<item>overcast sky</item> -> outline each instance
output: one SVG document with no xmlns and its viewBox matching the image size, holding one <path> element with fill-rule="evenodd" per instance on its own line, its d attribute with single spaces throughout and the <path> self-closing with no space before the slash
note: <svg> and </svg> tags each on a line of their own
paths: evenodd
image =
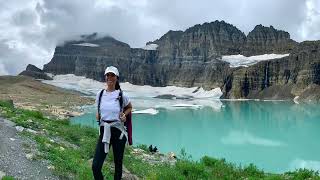
<svg viewBox="0 0 320 180">
<path fill-rule="evenodd" d="M 320 0 L 314 0 L 201 0 L 88 0 L 0 0 L 0 75 L 10 74 L 15 75 L 24 70 L 27 64 L 33 64 L 42 69 L 44 64 L 50 62 L 56 45 L 66 40 L 74 38 L 81 34 L 87 34 L 95 32 L 105 35 L 110 35 L 121 41 L 127 43 L 132 47 L 143 47 L 145 43 L 159 38 L 169 30 L 183 30 L 196 24 L 218 20 L 223 20 L 234 25 L 246 34 L 253 29 L 255 25 L 261 24 L 265 26 L 273 25 L 277 29 L 285 30 L 291 34 L 291 38 L 297 41 L 320 40 Z"/>
</svg>

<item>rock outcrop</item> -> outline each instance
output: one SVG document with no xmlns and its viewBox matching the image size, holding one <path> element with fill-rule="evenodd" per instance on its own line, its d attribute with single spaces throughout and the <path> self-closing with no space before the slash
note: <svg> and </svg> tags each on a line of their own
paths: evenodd
<svg viewBox="0 0 320 180">
<path fill-rule="evenodd" d="M 283 54 L 290 53 L 292 50 L 297 44 L 296 42 L 291 39 L 290 38 L 290 34 L 287 32 L 280 30 L 276 30 L 273 26 L 267 27 L 265 27 L 261 25 L 257 25 L 248 35 L 246 39 L 246 43 L 241 47 L 241 54 L 247 56 L 257 55 L 262 54 L 269 54 L 273 53 L 278 54 Z"/>
<path fill-rule="evenodd" d="M 33 65 L 29 64 L 28 65 L 25 71 L 21 72 L 19 75 L 29 76 L 35 78 L 35 79 L 39 79 L 52 80 L 52 78 L 48 76 L 48 75 L 43 72 L 44 71 L 40 69 Z"/>
<path fill-rule="evenodd" d="M 44 65 L 44 71 L 49 72 L 55 74 L 73 74 L 86 76 L 91 78 L 95 77 L 95 79 L 102 80 L 97 76 L 103 72 L 105 68 L 100 66 L 111 61 L 110 65 L 115 58 L 121 60 L 124 56 L 125 58 L 129 55 L 130 49 L 129 45 L 116 40 L 111 37 L 105 37 L 97 40 L 97 34 L 95 33 L 91 35 L 82 37 L 85 39 L 78 41 L 72 41 L 68 42 L 63 45 L 56 47 L 54 55 L 52 59 L 48 64 Z"/>
<path fill-rule="evenodd" d="M 152 43 L 158 44 L 160 46 L 158 48 L 160 61 L 199 61 L 206 62 L 216 58 L 222 55 L 231 54 L 240 54 L 240 47 L 242 47 L 245 42 L 246 38 L 245 34 L 238 29 L 234 26 L 223 21 L 217 21 L 210 23 L 205 23 L 202 25 L 196 25 L 188 29 L 184 32 L 180 31 L 170 31 L 160 38 Z"/>
<path fill-rule="evenodd" d="M 198 60 L 207 61 L 222 55 L 228 55 L 241 54 L 247 56 L 276 53 L 290 53 L 297 43 L 291 39 L 289 33 L 281 30 L 276 30 L 273 26 L 265 27 L 261 25 L 257 25 L 247 36 L 234 26 L 223 21 L 216 21 L 209 23 L 205 23 L 201 25 L 196 25 L 188 29 L 185 32 L 181 31 L 170 31 L 159 39 L 153 42 L 149 42 L 149 44 L 154 43 L 159 45 L 158 50 L 161 55 L 160 57 L 169 57 L 170 60 L 181 59 L 186 59 L 188 56 L 190 60 L 198 57 Z"/>
</svg>

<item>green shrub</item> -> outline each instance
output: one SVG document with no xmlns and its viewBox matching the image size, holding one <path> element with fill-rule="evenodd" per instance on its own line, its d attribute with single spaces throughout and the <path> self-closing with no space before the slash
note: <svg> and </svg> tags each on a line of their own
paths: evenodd
<svg viewBox="0 0 320 180">
<path fill-rule="evenodd" d="M 2 180 L 15 180 L 14 177 L 9 176 L 6 176 L 2 177 Z"/>
<path fill-rule="evenodd" d="M 137 148 L 141 149 L 147 152 L 149 152 L 149 150 L 147 146 L 148 145 L 143 144 L 139 144 L 138 146 L 137 144 Z"/>
<path fill-rule="evenodd" d="M 188 179 L 207 179 L 209 175 L 208 176 L 208 172 L 205 170 L 205 166 L 202 164 L 196 162 L 181 160 L 176 163 L 176 167 L 177 171 L 181 173 L 182 175 Z"/>
<path fill-rule="evenodd" d="M 187 153 L 185 149 L 186 148 L 182 148 L 180 151 L 180 154 L 178 156 L 179 159 L 184 160 L 191 160 L 192 158 L 192 156 L 188 154 Z"/>
<path fill-rule="evenodd" d="M 320 179 L 319 174 L 319 172 L 317 171 L 315 171 L 303 168 L 303 169 L 300 168 L 293 172 L 286 172 L 285 175 L 288 175 L 290 178 L 299 180 L 308 179 L 318 179 L 318 180 Z"/>
<path fill-rule="evenodd" d="M 255 165 L 251 163 L 251 164 L 243 169 L 243 175 L 247 177 L 251 177 L 262 178 L 264 177 L 264 172 L 258 169 Z"/>
<path fill-rule="evenodd" d="M 205 156 L 200 160 L 200 164 L 201 163 L 209 169 L 210 173 L 210 177 L 214 177 L 214 179 L 239 179 L 242 177 L 239 168 L 235 168 L 237 167 L 231 163 L 227 163 L 225 159 L 216 159 L 211 157 Z"/>
<path fill-rule="evenodd" d="M 14 107 L 11 101 L 7 100 L 9 101 L 1 100 L 0 101 L 0 107 L 7 107 L 5 108 L 13 109 Z"/>
<path fill-rule="evenodd" d="M 40 119 L 44 119 L 44 118 L 43 114 L 39 111 L 33 111 L 27 110 L 23 110 L 24 115 L 26 116 L 35 118 Z"/>
<path fill-rule="evenodd" d="M 187 178 L 184 176 L 178 171 L 173 167 L 166 165 L 162 166 L 157 167 L 157 172 L 155 173 L 150 173 L 147 177 L 146 179 L 159 180 L 184 180 Z"/>
<path fill-rule="evenodd" d="M 213 157 L 203 156 L 205 157 L 201 158 L 200 162 L 206 166 L 211 167 L 215 167 L 216 164 L 219 163 L 219 160 L 212 158 Z"/>
</svg>

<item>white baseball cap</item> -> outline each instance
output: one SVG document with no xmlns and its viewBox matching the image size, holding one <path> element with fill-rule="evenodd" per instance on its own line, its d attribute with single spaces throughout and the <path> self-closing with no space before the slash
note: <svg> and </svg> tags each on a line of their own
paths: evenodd
<svg viewBox="0 0 320 180">
<path fill-rule="evenodd" d="M 104 75 L 105 75 L 110 72 L 114 74 L 119 77 L 119 72 L 117 68 L 113 66 L 110 66 L 106 68 Z"/>
</svg>

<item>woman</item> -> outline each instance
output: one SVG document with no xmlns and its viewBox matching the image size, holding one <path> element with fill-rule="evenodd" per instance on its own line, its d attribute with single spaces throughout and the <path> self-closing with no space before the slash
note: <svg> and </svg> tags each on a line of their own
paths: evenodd
<svg viewBox="0 0 320 180">
<path fill-rule="evenodd" d="M 97 180 L 104 179 L 101 171 L 102 167 L 110 146 L 112 146 L 113 151 L 115 168 L 114 179 L 116 180 L 121 179 L 122 175 L 122 169 L 123 157 L 125 145 L 128 139 L 128 136 L 125 129 L 124 124 L 126 120 L 126 116 L 131 112 L 132 106 L 130 100 L 126 95 L 121 92 L 119 81 L 119 70 L 115 67 L 111 66 L 106 68 L 105 72 L 106 88 L 102 91 L 97 93 L 96 102 L 98 106 L 98 111 L 96 115 L 96 118 L 100 125 L 100 133 L 97 144 L 92 166 L 94 177 Z M 122 107 L 120 107 L 120 99 L 122 96 Z"/>
</svg>

